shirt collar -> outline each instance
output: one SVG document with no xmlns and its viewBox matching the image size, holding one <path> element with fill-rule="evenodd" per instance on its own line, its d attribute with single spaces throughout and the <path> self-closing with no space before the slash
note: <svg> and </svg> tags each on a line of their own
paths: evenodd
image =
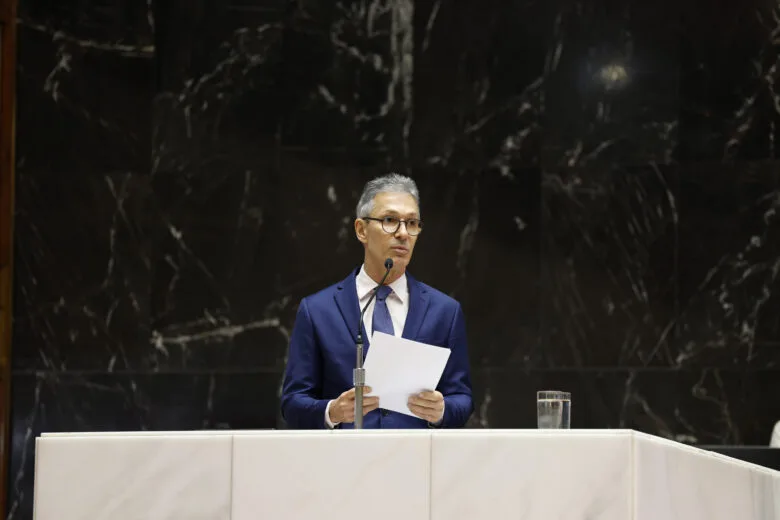
<svg viewBox="0 0 780 520">
<path fill-rule="evenodd" d="M 361 300 L 367 297 L 377 284 L 367 273 L 365 270 L 365 266 L 363 264 L 356 278 L 358 299 Z M 403 275 L 389 285 L 392 290 L 394 295 L 400 299 L 402 303 L 405 303 L 408 297 L 408 287 L 406 274 L 404 273 Z"/>
</svg>

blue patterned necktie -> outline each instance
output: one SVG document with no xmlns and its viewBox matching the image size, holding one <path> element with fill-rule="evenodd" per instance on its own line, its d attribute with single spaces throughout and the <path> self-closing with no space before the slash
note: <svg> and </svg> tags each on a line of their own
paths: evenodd
<svg viewBox="0 0 780 520">
<path fill-rule="evenodd" d="M 377 331 L 385 333 L 389 335 L 394 335 L 394 329 L 391 317 L 387 306 L 386 299 L 393 290 L 388 286 L 384 285 L 377 290 L 376 300 L 372 320 L 372 334 Z"/>
</svg>

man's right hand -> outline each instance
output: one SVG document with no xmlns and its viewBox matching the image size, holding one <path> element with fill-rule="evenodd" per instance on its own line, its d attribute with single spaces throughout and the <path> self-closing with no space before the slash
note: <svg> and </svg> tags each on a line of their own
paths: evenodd
<svg viewBox="0 0 780 520">
<path fill-rule="evenodd" d="M 352 423 L 355 419 L 355 389 L 353 388 L 342 394 L 330 404 L 329 413 L 329 419 L 333 424 L 344 423 Z M 363 406 L 363 416 L 379 407 L 379 398 L 375 396 L 365 396 L 372 391 L 370 387 L 364 387 Z"/>
</svg>

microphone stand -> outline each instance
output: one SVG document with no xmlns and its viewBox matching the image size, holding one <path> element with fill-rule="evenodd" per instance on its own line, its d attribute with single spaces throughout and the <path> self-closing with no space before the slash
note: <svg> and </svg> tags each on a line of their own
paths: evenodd
<svg viewBox="0 0 780 520">
<path fill-rule="evenodd" d="M 355 414 L 354 429 L 363 429 L 363 399 L 365 384 L 365 370 L 363 366 L 364 357 L 363 352 L 364 341 L 363 343 L 362 329 L 363 317 L 368 307 L 375 297 L 379 288 L 383 285 L 391 270 L 393 265 L 393 260 L 389 258 L 384 262 L 386 272 L 381 281 L 373 290 L 371 296 L 361 312 L 357 330 L 356 353 L 356 362 L 353 371 L 353 385 L 355 389 Z"/>
<path fill-rule="evenodd" d="M 363 399 L 365 384 L 365 370 L 363 367 L 363 340 L 361 332 L 358 332 L 356 346 L 356 363 L 353 372 L 353 383 L 355 390 L 355 414 L 354 427 L 356 430 L 363 429 Z"/>
</svg>

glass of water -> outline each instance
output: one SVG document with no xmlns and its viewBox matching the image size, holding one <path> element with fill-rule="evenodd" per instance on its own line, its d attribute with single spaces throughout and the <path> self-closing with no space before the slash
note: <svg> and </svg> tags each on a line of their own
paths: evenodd
<svg viewBox="0 0 780 520">
<path fill-rule="evenodd" d="M 571 394 L 568 392 L 556 391 L 539 391 L 537 394 L 537 421 L 539 429 L 570 429 Z"/>
</svg>

